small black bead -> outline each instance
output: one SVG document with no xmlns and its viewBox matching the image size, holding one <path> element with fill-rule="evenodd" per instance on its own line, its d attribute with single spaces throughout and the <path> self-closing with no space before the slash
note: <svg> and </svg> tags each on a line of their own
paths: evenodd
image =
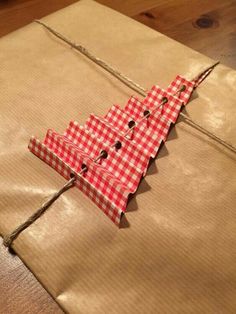
<svg viewBox="0 0 236 314">
<path fill-rule="evenodd" d="M 87 172 L 88 168 L 87 168 L 86 164 L 82 164 L 81 169 L 84 170 L 84 172 Z M 84 170 L 85 169 L 85 170 Z"/>
<path fill-rule="evenodd" d="M 162 100 L 163 105 L 164 104 L 168 102 L 168 98 L 167 97 L 163 97 Z"/>
<path fill-rule="evenodd" d="M 122 146 L 121 142 L 119 141 L 118 140 L 115 144 L 115 148 L 118 149 L 120 149 Z"/>
<path fill-rule="evenodd" d="M 135 121 L 131 120 L 131 122 L 130 120 L 128 124 L 129 128 L 133 128 L 135 125 Z"/>
<path fill-rule="evenodd" d="M 101 155 L 101 157 L 105 159 L 106 159 L 108 155 L 107 151 L 103 150 L 101 152 L 102 157 Z"/>
<path fill-rule="evenodd" d="M 149 116 L 150 114 L 149 110 L 145 110 L 143 114 L 145 116 Z"/>
</svg>

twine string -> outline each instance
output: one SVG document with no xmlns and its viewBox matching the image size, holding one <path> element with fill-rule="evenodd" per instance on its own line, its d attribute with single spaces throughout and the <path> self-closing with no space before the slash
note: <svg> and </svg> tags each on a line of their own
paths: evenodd
<svg viewBox="0 0 236 314">
<path fill-rule="evenodd" d="M 184 118 L 185 122 L 202 133 L 206 135 L 215 141 L 219 143 L 223 146 L 235 153 L 236 153 L 236 147 L 235 147 L 226 141 L 225 141 L 214 134 L 210 132 L 204 128 L 200 125 L 196 123 L 186 115 L 185 114 L 181 112 L 180 115 Z"/>
<path fill-rule="evenodd" d="M 101 67 L 103 68 L 125 84 L 126 85 L 144 96 L 146 95 L 146 90 L 138 84 L 111 66 L 101 59 L 95 56 L 91 53 L 84 47 L 83 46 L 73 42 L 60 33 L 43 22 L 39 20 L 35 20 L 35 22 L 43 26 L 44 27 L 51 33 L 69 45 L 73 48 L 81 53 Z"/>
<path fill-rule="evenodd" d="M 147 96 L 147 90 L 111 66 L 106 63 L 106 62 L 95 56 L 85 48 L 81 45 L 75 43 L 45 23 L 36 19 L 35 22 L 41 25 L 45 28 L 51 33 L 75 49 L 106 70 L 121 81 L 126 85 L 141 95 L 145 97 Z M 226 141 L 217 136 L 196 122 L 191 119 L 181 112 L 180 111 L 180 115 L 185 119 L 183 121 L 187 123 L 192 127 L 193 127 L 207 136 L 233 152 L 236 153 L 236 147 L 235 147 Z M 212 65 L 208 67 L 197 75 L 192 80 L 197 82 L 197 86 L 206 78 L 219 63 L 219 60 Z M 137 122 L 133 127 L 128 130 L 127 133 L 131 132 L 132 128 L 133 130 L 137 124 Z M 180 90 L 176 92 L 181 92 L 181 88 Z"/>
<path fill-rule="evenodd" d="M 85 48 L 81 45 L 74 43 L 63 35 L 43 22 L 35 19 L 35 22 L 43 26 L 51 33 L 69 45 L 73 48 L 78 51 L 103 68 L 133 90 L 137 92 L 141 95 L 145 97 L 147 96 L 147 90 L 111 66 L 101 59 L 95 56 L 91 53 Z M 60 190 L 55 193 L 35 212 L 24 222 L 20 225 L 8 235 L 5 236 L 3 242 L 4 245 L 9 248 L 12 244 L 15 239 L 27 228 L 43 215 L 46 210 L 65 192 L 74 186 L 76 181 L 82 174 L 88 170 L 86 165 L 83 165 L 82 170 L 77 174 L 72 177 Z M 184 119 L 185 122 L 202 133 L 206 135 L 210 138 L 219 143 L 233 152 L 236 153 L 236 148 L 232 145 L 226 141 L 225 141 L 195 122 L 184 114 L 185 113 L 180 112 L 180 114 Z M 155 107 L 153 111 L 148 111 L 141 119 L 137 121 L 124 133 L 124 138 L 140 123 L 144 120 L 148 118 L 151 114 L 166 103 L 166 100 L 163 99 L 159 105 Z M 197 82 L 197 86 L 209 75 L 214 68 L 219 62 L 215 63 L 196 76 L 193 80 Z M 104 157 L 104 150 L 92 161 L 97 162 L 99 159 Z M 184 85 L 172 95 L 179 93 L 185 89 Z M 113 147 L 117 144 L 115 143 L 110 147 Z"/>
<path fill-rule="evenodd" d="M 27 228 L 33 223 L 40 217 L 41 217 L 46 210 L 58 199 L 60 195 L 61 195 L 75 185 L 76 177 L 74 176 L 58 191 L 51 196 L 45 203 L 41 205 L 39 209 L 32 214 L 26 221 L 21 224 L 8 235 L 5 236 L 3 240 L 3 244 L 7 247 L 11 246 L 13 241 L 17 238 L 20 233 Z"/>
<path fill-rule="evenodd" d="M 21 224 L 8 235 L 5 236 L 3 240 L 3 244 L 7 247 L 11 247 L 11 246 L 13 242 L 20 234 L 23 231 L 27 228 L 33 223 L 40 217 L 41 217 L 46 210 L 57 200 L 59 196 L 69 189 L 74 186 L 76 180 L 76 176 L 79 176 L 78 177 L 88 170 L 87 166 L 83 164 L 82 169 L 79 173 L 75 175 L 73 173 L 73 177 L 57 192 L 52 195 L 45 203 L 40 206 L 38 210 L 31 215 L 26 221 Z M 148 118 L 150 116 L 151 112 L 149 111 L 147 115 L 146 115 L 138 121 L 130 128 L 125 132 L 123 136 L 126 137 L 129 133 L 136 125 L 140 124 L 143 120 Z M 92 160 L 96 163 L 102 158 L 107 158 L 103 155 L 106 154 L 106 151 L 102 151 L 97 157 Z M 165 104 L 167 102 L 164 100 L 157 106 L 156 106 L 152 113 Z M 174 95 L 181 91 L 182 87 L 174 94 Z M 116 141 L 115 143 L 110 146 L 113 147 L 116 145 Z"/>
<path fill-rule="evenodd" d="M 210 67 L 205 68 L 203 72 L 201 72 L 196 76 L 194 78 L 193 77 L 191 81 L 195 81 L 196 82 L 195 87 L 195 88 L 200 85 L 200 84 L 213 70 L 220 62 L 221 61 L 216 61 L 214 64 L 209 66 Z"/>
</svg>

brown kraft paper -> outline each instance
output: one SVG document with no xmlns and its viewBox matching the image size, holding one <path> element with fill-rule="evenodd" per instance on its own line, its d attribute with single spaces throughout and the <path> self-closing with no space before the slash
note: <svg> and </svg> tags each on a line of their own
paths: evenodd
<svg viewBox="0 0 236 314">
<path fill-rule="evenodd" d="M 130 200 L 126 217 L 129 224 L 124 228 L 118 228 L 84 195 L 76 188 L 67 191 L 48 209 L 46 213 L 16 239 L 13 246 L 15 251 L 43 285 L 67 313 L 131 314 L 136 313 L 236 313 L 236 240 L 235 236 L 236 220 L 236 166 L 234 154 L 192 128 L 179 118 L 177 125 L 173 128 L 157 159 L 152 163 L 135 196 Z M 3 237 L 29 217 L 49 196 L 62 187 L 66 181 L 52 169 L 28 151 L 27 147 L 31 134 L 43 139 L 48 127 L 62 133 L 72 119 L 83 124 L 91 112 L 102 117 L 115 102 L 123 106 L 130 96 L 135 93 L 111 75 L 55 37 L 38 24 L 33 23 L 0 39 L 0 78 L 1 86 L 0 109 L 1 118 L 0 131 L 1 146 L 0 163 L 1 172 L 0 189 L 0 232 Z M 147 89 L 156 83 L 165 89 L 178 73 L 189 79 L 211 65 L 214 61 L 122 15 L 92 1 L 84 0 L 51 15 L 42 20 L 75 42 L 80 43 L 92 52 Z M 235 96 L 236 72 L 220 64 L 196 90 L 185 110 L 189 117 L 223 139 L 236 146 L 236 115 Z"/>
</svg>

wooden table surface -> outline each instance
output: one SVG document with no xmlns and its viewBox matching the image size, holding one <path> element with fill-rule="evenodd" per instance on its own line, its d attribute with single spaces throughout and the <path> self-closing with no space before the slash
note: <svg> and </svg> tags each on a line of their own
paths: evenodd
<svg viewBox="0 0 236 314">
<path fill-rule="evenodd" d="M 182 43 L 190 47 L 223 63 L 236 69 L 236 0 L 140 0 L 129 0 L 125 1 L 117 0 L 99 0 L 97 1 L 117 10 Z M 42 313 L 47 314 L 51 313 L 56 314 L 62 313 L 61 310 L 17 256 L 10 255 L 0 241 L 0 314 L 27 314 Z M 2 0 L 0 3 L 0 37 L 8 33 L 29 23 L 36 18 L 40 18 L 48 14 L 75 2 L 75 0 Z"/>
</svg>

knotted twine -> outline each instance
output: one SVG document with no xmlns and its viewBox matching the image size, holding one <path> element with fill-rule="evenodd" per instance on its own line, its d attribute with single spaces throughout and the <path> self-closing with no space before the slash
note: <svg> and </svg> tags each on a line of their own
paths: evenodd
<svg viewBox="0 0 236 314">
<path fill-rule="evenodd" d="M 95 56 L 84 47 L 83 46 L 73 42 L 63 35 L 43 22 L 38 20 L 34 21 L 41 25 L 48 30 L 52 34 L 66 43 L 72 48 L 78 51 L 84 55 L 92 61 L 103 68 L 123 83 L 141 95 L 145 97 L 147 94 L 147 90 L 143 87 L 111 66 L 101 59 Z M 39 209 L 34 212 L 26 221 L 21 224 L 14 230 L 10 234 L 5 236 L 3 240 L 3 244 L 7 247 L 10 248 L 13 242 L 20 234 L 23 231 L 36 221 L 64 192 L 68 190 L 74 186 L 76 181 L 86 170 L 87 169 L 83 168 L 78 175 L 72 177 L 60 190 L 52 195 L 45 203 L 41 205 Z M 207 136 L 233 152 L 236 153 L 236 148 L 232 145 L 226 141 L 217 136 L 189 118 L 184 113 L 180 112 L 180 116 L 182 116 L 187 124 L 196 129 Z M 198 86 L 201 81 L 205 79 L 219 62 L 216 62 L 192 79 L 193 80 L 198 81 Z M 102 157 L 102 154 L 93 160 L 96 162 Z M 125 135 L 126 136 L 135 126 L 131 127 Z M 156 109 L 165 104 L 161 103 Z M 143 118 L 135 124 L 142 122 Z M 181 91 L 181 89 L 176 92 L 177 93 Z"/>
</svg>

